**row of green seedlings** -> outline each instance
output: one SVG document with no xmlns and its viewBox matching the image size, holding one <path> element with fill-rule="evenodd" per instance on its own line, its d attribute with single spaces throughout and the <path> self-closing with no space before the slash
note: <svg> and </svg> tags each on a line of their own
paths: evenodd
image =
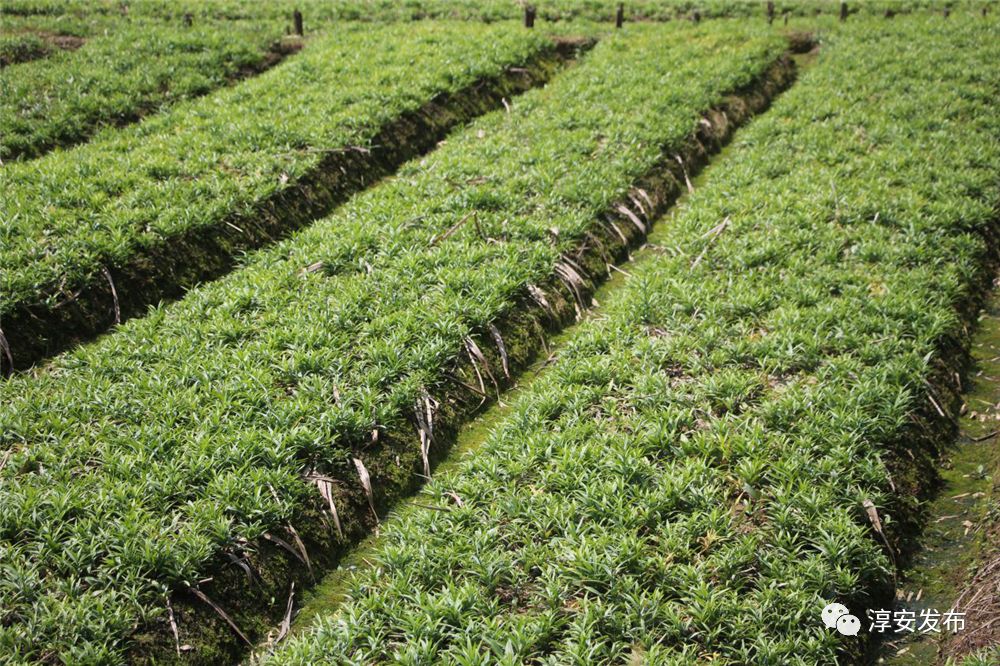
<svg viewBox="0 0 1000 666">
<path fill-rule="evenodd" d="M 332 565 L 341 551 L 368 533 L 389 505 L 415 488 L 447 447 L 459 423 L 488 400 L 540 349 L 548 330 L 570 321 L 610 262 L 648 229 L 649 220 L 675 195 L 706 150 L 693 135 L 721 139 L 791 79 L 786 41 L 768 31 L 729 23 L 716 25 L 637 25 L 599 44 L 578 66 L 446 139 L 440 148 L 296 235 L 248 258 L 245 267 L 58 359 L 40 377 L 14 377 L 0 388 L 0 448 L 3 452 L 0 548 L 7 573 L 0 582 L 0 649 L 29 662 L 49 653 L 69 661 L 166 659 L 177 652 L 209 664 L 229 659 L 283 614 L 290 581 L 300 589 Z"/>
<path fill-rule="evenodd" d="M 181 295 L 184 289 L 228 270 L 240 252 L 263 245 L 324 214 L 352 193 L 390 173 L 405 160 L 429 150 L 451 128 L 548 79 L 577 46 L 507 27 L 465 23 L 426 25 L 342 28 L 334 39 L 316 41 L 298 57 L 244 83 L 180 105 L 136 125 L 107 133 L 71 150 L 0 169 L 0 219 L 0 324 L 7 353 L 0 361 L 5 371 L 26 366 L 80 339 L 94 335 L 162 299 Z"/>
<path fill-rule="evenodd" d="M 0 34 L 9 37 L 35 34 L 47 38 L 73 37 L 83 39 L 94 37 L 113 30 L 119 25 L 119 21 L 101 14 L 92 13 L 80 14 L 11 14 L 6 5 L 0 9 Z"/>
<path fill-rule="evenodd" d="M 552 664 L 823 664 L 861 661 L 869 634 L 865 610 L 889 606 L 902 537 L 918 511 L 914 495 L 932 478 L 919 476 L 947 435 L 956 408 L 953 381 L 981 295 L 997 230 L 1000 113 L 993 102 L 1000 91 L 998 28 L 979 21 L 868 20 L 827 35 L 817 64 L 748 129 L 655 238 L 645 259 L 631 267 L 623 289 L 603 299 L 600 316 L 581 325 L 481 446 L 452 471 L 434 477 L 417 501 L 382 523 L 380 544 L 342 590 L 344 605 L 295 637 L 264 663 Z M 864 623 L 859 637 L 826 628 L 820 612 L 831 600 L 845 603 Z"/>
<path fill-rule="evenodd" d="M 524 5 L 524 25 L 528 28 L 534 28 L 537 11 L 534 5 Z M 764 5 L 764 12 L 768 25 L 773 24 L 776 14 L 776 6 L 774 0 L 768 0 Z M 619 3 L 614 18 L 616 28 L 621 28 L 625 20 L 625 3 Z M 841 22 L 846 21 L 850 12 L 847 1 L 843 0 L 840 4 L 839 15 Z M 702 11 L 695 9 L 690 13 L 690 19 L 696 23 L 702 19 Z M 885 9 L 884 18 L 893 18 L 897 13 L 897 9 L 890 7 Z M 950 16 L 952 9 L 950 5 L 946 5 L 940 9 L 945 19 Z M 301 15 L 297 9 L 295 13 L 297 30 L 301 30 Z M 788 24 L 790 10 L 782 12 L 784 24 Z M 989 6 L 984 4 L 981 8 L 982 17 L 987 17 Z"/>
<path fill-rule="evenodd" d="M 300 37 L 304 36 L 304 18 L 301 10 L 297 8 L 292 11 L 292 33 Z M 537 12 L 536 8 L 532 5 L 524 5 L 524 25 L 528 28 L 533 28 Z M 616 28 L 621 28 L 624 23 L 625 12 L 623 3 L 618 3 L 614 19 Z M 183 23 L 189 27 L 194 25 L 195 19 L 194 13 L 190 11 L 185 11 L 182 16 Z M 773 22 L 774 14 L 774 2 L 770 0 L 767 4 L 767 15 L 769 23 Z M 692 19 L 697 22 L 701 19 L 701 13 L 696 10 L 692 15 Z M 842 12 L 846 13 L 846 3 L 842 3 Z"/>
<path fill-rule="evenodd" d="M 303 14 L 299 9 L 295 9 L 292 14 L 292 22 L 291 33 L 299 37 L 303 37 L 304 33 Z M 195 18 L 193 12 L 188 11 L 183 14 L 182 19 L 185 25 L 189 27 L 193 26 L 195 22 Z"/>
<path fill-rule="evenodd" d="M 304 36 L 303 15 L 299 9 L 295 9 L 292 14 L 292 29 L 295 35 Z M 529 29 L 534 27 L 537 14 L 536 6 L 528 4 L 524 6 L 524 26 Z M 773 24 L 776 14 L 776 6 L 774 0 L 767 0 L 764 4 L 764 14 L 769 25 Z M 625 3 L 618 3 L 614 18 L 615 27 L 619 29 L 623 27 L 625 20 Z M 846 21 L 850 12 L 847 1 L 843 0 L 840 4 L 839 15 L 841 21 Z M 186 25 L 192 25 L 194 21 L 192 12 L 184 12 L 183 19 Z M 690 16 L 691 20 L 697 23 L 702 19 L 702 11 L 694 10 Z M 940 9 L 944 17 L 949 17 L 952 10 L 949 4 Z M 884 16 L 891 19 L 897 12 L 894 8 L 886 8 Z M 786 10 L 783 14 L 784 25 L 787 25 L 790 13 Z M 984 18 L 988 13 L 988 5 L 982 5 L 981 12 Z"/>
<path fill-rule="evenodd" d="M 293 5 L 309 18 L 312 25 L 322 26 L 349 21 L 408 21 L 438 19 L 458 19 L 488 21 L 516 20 L 522 17 L 525 3 L 512 0 L 479 0 L 457 3 L 452 0 L 415 0 L 405 3 L 365 0 L 344 0 L 334 3 L 323 0 L 297 0 Z M 36 0 L 8 0 L 3 9 L 7 12 L 20 14 L 59 11 L 65 14 L 120 14 L 123 10 L 132 15 L 174 20 L 188 16 L 195 18 L 288 20 L 288 3 L 257 3 L 246 0 L 218 0 L 207 4 L 198 0 L 134 0 L 126 4 L 109 0 L 43 2 Z M 695 11 L 702 18 L 759 16 L 764 2 L 739 0 L 629 0 L 630 12 L 640 20 L 662 21 L 693 17 Z M 580 21 L 613 22 L 618 2 L 583 2 L 576 0 L 546 0 L 531 3 L 540 18 L 553 22 Z M 977 11 L 990 4 L 985 0 L 869 0 L 852 4 L 851 11 L 862 14 L 903 13 L 930 11 L 939 12 L 944 9 Z M 776 4 L 782 13 L 810 16 L 826 13 L 837 8 L 837 0 L 783 0 Z"/>
<path fill-rule="evenodd" d="M 58 147 L 65 147 L 86 141 L 106 127 L 118 127 L 165 108 L 171 104 L 205 94 L 225 84 L 271 67 L 300 45 L 276 41 L 277 27 L 245 22 L 205 25 L 191 31 L 142 22 L 115 28 L 111 34 L 94 36 L 80 50 L 55 52 L 48 58 L 2 70 L 0 79 L 0 161 L 9 162 L 36 158 Z"/>
</svg>

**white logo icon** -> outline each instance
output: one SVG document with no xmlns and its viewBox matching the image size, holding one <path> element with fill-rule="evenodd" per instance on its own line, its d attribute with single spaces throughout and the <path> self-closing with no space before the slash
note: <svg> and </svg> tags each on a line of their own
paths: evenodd
<svg viewBox="0 0 1000 666">
<path fill-rule="evenodd" d="M 835 629 L 841 634 L 847 636 L 857 636 L 860 630 L 860 620 L 856 616 L 851 615 L 847 607 L 838 603 L 829 603 L 822 611 L 821 615 L 826 628 Z"/>
<path fill-rule="evenodd" d="M 847 636 L 857 636 L 860 629 L 860 620 L 855 616 L 850 614 L 846 614 L 840 616 L 837 620 L 836 627 L 840 634 Z"/>
<path fill-rule="evenodd" d="M 849 611 L 846 606 L 838 603 L 829 603 L 822 611 L 822 618 L 824 623 L 827 628 L 832 629 L 837 627 L 838 619 L 842 616 L 849 615 Z"/>
</svg>

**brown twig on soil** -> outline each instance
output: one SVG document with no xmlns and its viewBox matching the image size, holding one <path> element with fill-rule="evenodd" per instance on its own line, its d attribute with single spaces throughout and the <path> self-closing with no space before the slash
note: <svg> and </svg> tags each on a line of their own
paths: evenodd
<svg viewBox="0 0 1000 666">
<path fill-rule="evenodd" d="M 527 287 L 529 293 L 535 302 L 544 309 L 549 316 L 555 318 L 555 313 L 552 307 L 546 298 L 543 290 L 534 284 L 529 284 Z"/>
<path fill-rule="evenodd" d="M 292 580 L 286 607 L 286 611 L 280 626 L 278 634 L 274 642 L 277 643 L 281 642 L 288 634 L 290 630 L 290 625 L 293 607 L 295 584 Z"/>
<path fill-rule="evenodd" d="M 628 247 L 629 243 L 628 239 L 618 226 L 614 222 L 613 220 L 607 220 L 608 224 L 618 237 L 626 248 Z"/>
<path fill-rule="evenodd" d="M 644 235 L 647 231 L 645 223 L 640 220 L 638 216 L 626 206 L 620 203 L 616 208 L 617 211 L 629 219 L 638 229 Z"/>
<path fill-rule="evenodd" d="M 555 272 L 557 276 L 572 292 L 577 302 L 581 308 L 587 308 L 583 300 L 583 295 L 581 289 L 585 286 L 585 282 L 583 278 L 577 270 L 567 262 L 563 261 L 555 264 Z"/>
<path fill-rule="evenodd" d="M 219 606 L 206 595 L 197 588 L 191 586 L 189 589 L 194 595 L 207 604 L 221 617 L 248 646 L 253 647 L 251 642 L 231 617 Z"/>
<path fill-rule="evenodd" d="M 498 348 L 501 358 L 501 363 L 505 378 L 510 379 L 511 377 L 509 370 L 509 363 L 507 351 L 499 330 L 493 323 L 488 324 L 488 328 Z"/>
<path fill-rule="evenodd" d="M 0 329 L 0 351 L 7 360 L 7 366 L 3 372 L 3 376 L 9 376 L 13 371 L 14 366 L 13 359 L 10 347 L 2 329 Z"/>
<path fill-rule="evenodd" d="M 374 505 L 374 496 L 369 473 L 363 462 L 357 458 L 352 458 L 357 471 L 370 508 L 377 521 L 380 521 Z"/>
<path fill-rule="evenodd" d="M 484 398 L 490 398 L 487 394 L 478 388 L 464 381 L 452 373 L 445 372 L 444 377 L 458 384 L 473 393 Z"/>
<path fill-rule="evenodd" d="M 313 574 L 310 559 L 304 543 L 291 523 L 288 523 L 286 527 L 289 532 L 292 536 L 298 548 L 307 567 L 308 572 L 312 575 Z"/>
<path fill-rule="evenodd" d="M 424 391 L 422 396 L 416 401 L 415 408 L 415 415 L 417 420 L 421 455 L 425 477 L 430 478 L 430 469 L 429 454 L 430 448 L 433 438 L 434 410 L 437 405 L 435 401 L 431 399 L 428 393 Z M 487 399 L 483 393 L 483 400 Z"/>
<path fill-rule="evenodd" d="M 252 583 L 254 580 L 254 573 L 245 559 L 245 558 L 238 557 L 233 553 L 228 550 L 224 551 L 226 555 L 232 563 L 242 569 L 248 578 Z"/>
<path fill-rule="evenodd" d="M 729 225 L 731 221 L 728 215 L 721 223 L 706 233 L 703 237 L 710 236 L 708 241 L 696 259 L 692 262 L 691 267 L 693 269 L 697 267 L 700 263 L 709 249 L 715 241 Z"/>
<path fill-rule="evenodd" d="M 340 538 L 344 538 L 344 535 L 338 511 L 334 502 L 332 490 L 333 480 L 323 476 L 314 475 L 311 478 L 316 485 L 321 496 L 327 501 L 329 509 L 333 519 L 334 525 Z"/>
<path fill-rule="evenodd" d="M 923 383 L 927 386 L 928 392 L 928 397 L 930 401 L 935 408 L 938 413 L 941 417 L 947 417 L 946 413 L 938 402 L 933 396 L 934 388 L 926 379 L 923 379 Z"/>
<path fill-rule="evenodd" d="M 884 532 L 880 518 L 877 509 L 871 500 L 867 498 L 863 500 L 862 505 L 874 529 L 886 546 L 893 561 L 893 577 L 895 582 L 897 568 L 896 555 L 895 551 Z"/>
<path fill-rule="evenodd" d="M 435 236 L 431 241 L 429 245 L 434 246 L 438 243 L 450 237 L 456 232 L 470 219 L 476 216 L 477 211 L 473 210 L 468 213 L 464 216 L 455 224 L 439 236 Z"/>
<path fill-rule="evenodd" d="M 499 385 L 491 370 L 487 359 L 472 337 L 468 335 L 465 339 L 466 349 L 474 368 L 477 368 L 477 375 L 478 371 L 477 366 L 481 365 L 490 379 L 499 396 Z"/>
<path fill-rule="evenodd" d="M 689 176 L 686 166 L 681 156 L 679 154 L 675 156 L 676 161 L 680 164 L 684 178 L 688 193 L 694 193 L 694 188 Z"/>
<path fill-rule="evenodd" d="M 121 315 L 118 294 L 110 272 L 106 267 L 102 267 L 102 271 L 109 284 L 112 293 L 115 319 L 115 325 L 120 325 L 121 321 Z"/>
<path fill-rule="evenodd" d="M 169 596 L 166 597 L 166 605 L 168 616 L 168 620 L 175 640 L 176 652 L 179 657 L 181 653 L 178 627 L 176 622 Z"/>
<path fill-rule="evenodd" d="M 307 562 L 297 550 L 286 541 L 265 531 L 265 533 L 261 536 L 265 539 L 274 543 L 287 551 L 303 564 L 308 566 Z"/>
</svg>

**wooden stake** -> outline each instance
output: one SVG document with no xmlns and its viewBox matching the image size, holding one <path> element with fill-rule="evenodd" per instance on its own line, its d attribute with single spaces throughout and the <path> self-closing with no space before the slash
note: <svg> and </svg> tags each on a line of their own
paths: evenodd
<svg viewBox="0 0 1000 666">
<path fill-rule="evenodd" d="M 529 5 L 525 7 L 524 19 L 524 23 L 525 27 L 530 29 L 534 27 L 534 23 L 536 14 L 536 11 L 534 7 Z"/>
<path fill-rule="evenodd" d="M 616 28 L 622 28 L 624 20 L 624 10 L 623 3 L 619 3 L 616 15 Z"/>
<path fill-rule="evenodd" d="M 297 8 L 293 14 L 294 30 L 295 34 L 302 37 L 304 33 L 303 28 L 303 18 L 301 13 Z"/>
<path fill-rule="evenodd" d="M 847 20 L 848 14 L 848 7 L 846 1 L 842 1 L 840 5 L 840 21 L 843 22 Z"/>
<path fill-rule="evenodd" d="M 773 23 L 775 11 L 775 8 L 773 0 L 768 0 L 766 8 L 768 25 L 770 25 Z"/>
</svg>

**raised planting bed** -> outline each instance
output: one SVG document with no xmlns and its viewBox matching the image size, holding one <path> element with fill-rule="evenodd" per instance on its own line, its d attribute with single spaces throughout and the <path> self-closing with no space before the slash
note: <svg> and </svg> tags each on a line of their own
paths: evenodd
<svg viewBox="0 0 1000 666">
<path fill-rule="evenodd" d="M 105 126 L 120 126 L 185 99 L 202 95 L 239 77 L 258 72 L 281 59 L 277 41 L 281 35 L 281 26 L 272 22 L 204 22 L 191 27 L 142 21 L 124 22 L 84 42 L 68 36 L 43 38 L 33 34 L 17 34 L 5 39 L 18 39 L 37 45 L 36 52 L 50 57 L 0 71 L 0 159 L 6 164 L 40 156 L 51 150 L 84 142 Z M 28 52 L 19 60 L 33 60 Z M 15 53 L 10 62 L 19 62 Z"/>
<path fill-rule="evenodd" d="M 749 126 L 655 239 L 619 292 L 603 300 L 600 316 L 582 323 L 481 446 L 453 470 L 434 478 L 416 502 L 382 522 L 380 545 L 364 557 L 371 564 L 347 579 L 344 604 L 272 655 L 268 664 L 354 663 L 753 664 L 860 663 L 870 635 L 865 610 L 890 607 L 894 575 L 917 511 L 916 492 L 934 477 L 926 473 L 937 447 L 948 439 L 956 406 L 953 373 L 962 363 L 970 323 L 989 278 L 1000 197 L 1000 122 L 997 24 L 934 18 L 856 23 L 828 34 L 816 64 L 766 113 Z M 861 618 L 861 636 L 843 636 L 825 627 L 819 612 L 837 600 Z"/>
<path fill-rule="evenodd" d="M 571 49 L 535 32 L 508 26 L 439 23 L 393 27 L 345 26 L 333 36 L 315 40 L 302 54 L 254 79 L 185 104 L 130 128 L 109 132 L 83 146 L 26 163 L 9 164 L 0 170 L 0 325 L 10 353 L 1 360 L 5 368 L 27 366 L 77 340 L 94 335 L 155 303 L 229 269 L 237 254 L 275 239 L 325 213 L 334 205 L 433 145 L 451 128 L 501 104 L 502 100 L 546 80 Z"/>
<path fill-rule="evenodd" d="M 15 377 L 0 386 L 0 502 L 0 549 L 19 583 L 0 587 L 0 648 L 31 662 L 49 654 L 68 659 L 146 660 L 180 658 L 212 664 L 233 656 L 283 616 L 290 582 L 302 589 L 376 524 L 375 515 L 415 487 L 450 443 L 455 428 L 540 349 L 546 332 L 568 323 L 613 259 L 641 238 L 651 218 L 684 188 L 684 176 L 793 78 L 784 37 L 731 22 L 691 28 L 681 25 L 634 25 L 598 44 L 577 66 L 453 135 L 428 157 L 407 164 L 396 177 L 355 197 L 329 217 L 248 259 L 239 270 L 52 362 L 40 377 Z"/>
<path fill-rule="evenodd" d="M 38 35 L 31 33 L 25 34 L 0 34 L 0 68 L 45 57 L 50 53 L 55 43 L 63 43 L 67 49 L 75 48 L 83 41 L 76 38 L 64 38 L 60 41 L 58 37 L 48 40 Z"/>
</svg>

